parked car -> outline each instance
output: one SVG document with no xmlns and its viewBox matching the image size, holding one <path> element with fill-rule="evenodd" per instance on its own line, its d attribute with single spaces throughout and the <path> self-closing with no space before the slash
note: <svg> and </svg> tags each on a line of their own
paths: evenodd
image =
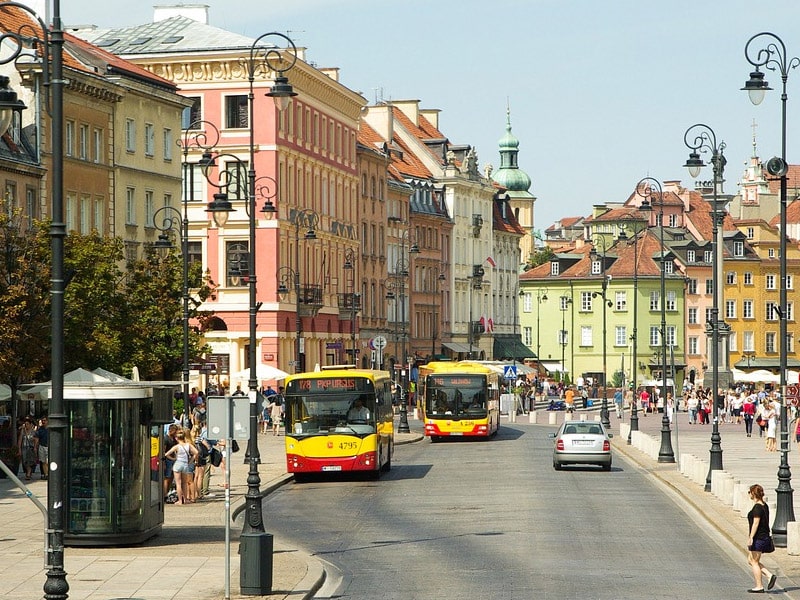
<svg viewBox="0 0 800 600">
<path fill-rule="evenodd" d="M 601 466 L 605 471 L 611 471 L 612 457 L 610 439 L 614 435 L 606 431 L 600 422 L 588 421 L 569 420 L 564 422 L 556 433 L 551 433 L 550 437 L 554 439 L 553 466 L 555 470 L 560 470 L 564 465 L 573 464 L 589 464 Z"/>
</svg>

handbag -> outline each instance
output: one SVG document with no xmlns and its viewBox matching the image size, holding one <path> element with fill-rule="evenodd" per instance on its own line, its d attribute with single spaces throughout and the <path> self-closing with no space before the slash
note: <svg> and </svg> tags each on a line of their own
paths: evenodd
<svg viewBox="0 0 800 600">
<path fill-rule="evenodd" d="M 240 450 L 239 445 L 236 439 L 233 439 L 232 442 L 231 449 L 234 454 Z"/>
<path fill-rule="evenodd" d="M 210 450 L 210 461 L 213 466 L 219 467 L 222 461 L 223 457 L 222 453 L 215 447 Z"/>
</svg>

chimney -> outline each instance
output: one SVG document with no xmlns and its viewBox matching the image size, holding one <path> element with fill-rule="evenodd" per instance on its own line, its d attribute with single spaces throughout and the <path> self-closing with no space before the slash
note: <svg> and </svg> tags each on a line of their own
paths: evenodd
<svg viewBox="0 0 800 600">
<path fill-rule="evenodd" d="M 206 25 L 208 24 L 208 15 L 209 5 L 203 4 L 175 4 L 173 5 L 158 5 L 154 6 L 154 15 L 153 22 L 159 22 L 177 16 L 182 16 Z"/>
<path fill-rule="evenodd" d="M 381 104 L 372 106 L 366 106 L 362 109 L 364 121 L 377 132 L 380 137 L 390 143 L 394 140 L 393 131 L 393 117 L 392 106 L 387 104 Z"/>
</svg>

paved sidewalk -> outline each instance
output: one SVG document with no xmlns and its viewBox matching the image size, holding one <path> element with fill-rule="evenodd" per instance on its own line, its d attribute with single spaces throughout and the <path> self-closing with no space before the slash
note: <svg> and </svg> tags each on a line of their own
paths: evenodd
<svg viewBox="0 0 800 600">
<path fill-rule="evenodd" d="M 623 455 L 651 475 L 664 486 L 665 493 L 675 496 L 699 515 L 710 527 L 705 530 L 727 546 L 730 555 L 737 558 L 748 575 L 747 584 L 751 581 L 749 568 L 746 561 L 747 525 L 746 514 L 750 506 L 743 511 L 735 510 L 680 472 L 679 463 L 682 454 L 692 455 L 705 462 L 707 472 L 712 425 L 689 425 L 687 412 L 677 415 L 677 432 L 674 423 L 671 429 L 671 437 L 676 463 L 660 463 L 644 451 L 626 443 L 630 415 L 627 410 L 622 421 L 625 426 L 621 428 L 612 405 L 610 413 L 611 430 L 615 435 L 612 441 L 614 451 Z M 746 437 L 744 426 L 726 423 L 719 426 L 723 455 L 723 470 L 740 482 L 748 485 L 759 483 L 764 487 L 771 517 L 775 516 L 777 473 L 781 458 L 779 452 L 767 452 L 755 426 L 753 437 Z M 788 548 L 777 548 L 775 553 L 764 556 L 762 562 L 779 576 L 773 593 L 783 593 L 784 597 L 800 599 L 800 561 L 797 556 L 788 554 Z M 662 414 L 650 414 L 639 418 L 639 430 L 661 443 Z M 788 461 L 793 477 L 792 488 L 797 488 L 797 478 L 800 474 L 800 453 L 790 433 Z M 576 411 L 576 418 L 595 419 L 599 414 L 596 409 L 588 411 Z M 800 492 L 794 491 L 793 499 L 795 519 L 800 518 Z M 549 413 L 540 410 L 536 416 L 540 424 L 549 424 Z M 528 415 L 516 416 L 517 424 L 529 422 Z M 557 422 L 562 423 L 564 413 L 558 413 Z M 780 433 L 777 444 L 780 448 Z"/>
<path fill-rule="evenodd" d="M 67 547 L 64 553 L 70 600 L 188 600 L 217 600 L 225 597 L 225 532 L 226 512 L 222 473 L 217 469 L 210 482 L 214 498 L 189 505 L 167 505 L 162 533 L 140 545 L 120 548 L 95 548 Z M 42 597 L 46 574 L 44 567 L 44 520 L 40 510 L 8 479 L 0 479 L 0 596 L 5 600 L 31 600 Z M 272 593 L 261 598 L 272 600 L 311 598 L 324 581 L 325 574 L 321 562 L 276 536 L 274 540 Z M 285 470 L 284 437 L 259 434 L 261 491 L 265 492 L 292 480 Z M 243 462 L 246 444 L 241 444 L 242 450 L 231 457 L 230 514 L 243 503 L 249 466 Z M 239 595 L 239 534 L 242 528 L 242 513 L 230 529 L 230 598 L 254 598 Z M 32 494 L 46 505 L 46 482 L 37 479 L 27 483 Z M 420 433 L 397 434 L 396 443 L 401 444 L 422 439 Z M 264 516 L 266 531 L 270 532 L 269 515 L 266 510 Z"/>
</svg>

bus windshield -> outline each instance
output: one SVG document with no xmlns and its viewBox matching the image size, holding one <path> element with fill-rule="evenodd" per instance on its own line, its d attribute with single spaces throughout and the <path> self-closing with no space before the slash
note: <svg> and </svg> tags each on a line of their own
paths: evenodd
<svg viewBox="0 0 800 600">
<path fill-rule="evenodd" d="M 374 394 L 354 391 L 337 393 L 286 395 L 286 408 L 287 428 L 296 435 L 316 435 L 334 433 L 365 434 L 376 433 L 376 422 Z"/>
<path fill-rule="evenodd" d="M 485 388 L 476 381 L 471 385 L 457 388 L 449 387 L 438 387 L 429 383 L 426 392 L 427 417 L 435 418 L 481 418 L 487 416 L 487 409 Z"/>
</svg>

